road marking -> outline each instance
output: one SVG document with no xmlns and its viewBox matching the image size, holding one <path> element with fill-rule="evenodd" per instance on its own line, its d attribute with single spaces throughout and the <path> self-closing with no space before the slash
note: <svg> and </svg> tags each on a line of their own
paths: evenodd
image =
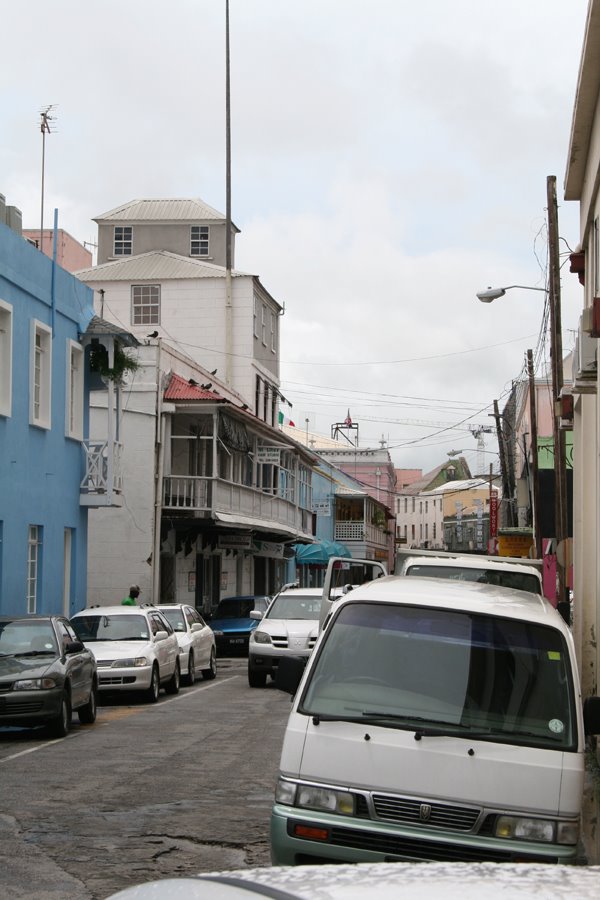
<svg viewBox="0 0 600 900">
<path fill-rule="evenodd" d="M 103 725 L 110 724 L 110 722 L 120 720 L 155 707 L 155 703 L 149 706 L 120 708 L 116 707 L 98 716 L 97 725 Z M 0 765 L 26 755 L 37 752 L 50 746 L 56 746 L 65 740 L 75 738 L 84 731 L 70 734 L 64 738 L 50 740 L 6 757 L 0 758 Z M 165 705 L 185 698 L 194 695 L 199 692 L 218 687 L 240 677 L 239 675 L 234 675 L 224 679 L 216 680 L 209 684 L 201 685 L 197 688 L 175 696 L 163 701 L 159 706 Z"/>
<path fill-rule="evenodd" d="M 10 756 L 6 757 L 0 759 L 0 764 L 7 762 L 28 754 L 36 752 L 49 746 L 54 746 L 59 744 L 68 738 L 55 739 L 43 743 L 31 748 L 21 751 Z M 77 735 L 73 734 L 68 737 L 74 737 Z"/>
</svg>

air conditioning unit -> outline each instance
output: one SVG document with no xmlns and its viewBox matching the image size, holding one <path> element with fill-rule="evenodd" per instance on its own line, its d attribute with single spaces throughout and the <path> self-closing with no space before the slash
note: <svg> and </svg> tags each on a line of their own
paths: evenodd
<svg viewBox="0 0 600 900">
<path fill-rule="evenodd" d="M 570 387 L 563 387 L 560 392 L 559 399 L 555 401 L 555 414 L 558 420 L 559 429 L 564 430 L 572 430 L 574 421 L 574 398 Z"/>
<path fill-rule="evenodd" d="M 584 316 L 582 316 L 579 323 L 579 327 L 573 352 L 573 393 L 595 393 L 597 385 L 597 357 L 598 341 L 585 330 Z"/>
</svg>

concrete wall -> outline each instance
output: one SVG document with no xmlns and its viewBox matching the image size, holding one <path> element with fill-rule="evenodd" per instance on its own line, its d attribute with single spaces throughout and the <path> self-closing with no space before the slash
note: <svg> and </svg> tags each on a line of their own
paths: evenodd
<svg viewBox="0 0 600 900">
<path fill-rule="evenodd" d="M 225 223 L 212 223 L 200 220 L 186 223 L 147 222 L 141 223 L 122 221 L 110 223 L 102 222 L 98 228 L 98 265 L 111 260 L 125 258 L 122 256 L 114 257 L 114 226 L 132 226 L 132 256 L 155 250 L 164 250 L 187 257 L 191 257 L 191 225 L 209 225 L 209 255 L 205 257 L 196 257 L 220 266 L 225 266 L 225 248 L 226 228 Z M 235 233 L 232 229 L 232 269 L 235 264 Z"/>
<path fill-rule="evenodd" d="M 225 337 L 225 278 L 204 278 L 200 279 L 176 279 L 161 282 L 161 306 L 160 325 L 156 327 L 163 340 L 180 349 L 209 371 L 217 368 L 217 376 L 223 381 L 226 372 Z M 278 386 L 279 382 L 274 374 L 278 369 L 278 352 L 269 368 L 253 357 L 256 341 L 253 334 L 254 298 L 254 280 L 251 275 L 233 278 L 233 299 L 234 311 L 232 361 L 232 386 L 254 412 L 256 375 L 267 378 Z M 147 335 L 154 330 L 155 326 L 132 325 L 131 282 L 100 281 L 87 282 L 95 291 L 95 307 L 98 315 L 123 325 L 143 343 L 148 343 Z M 104 292 L 103 302 L 100 292 L 101 288 Z"/>
</svg>

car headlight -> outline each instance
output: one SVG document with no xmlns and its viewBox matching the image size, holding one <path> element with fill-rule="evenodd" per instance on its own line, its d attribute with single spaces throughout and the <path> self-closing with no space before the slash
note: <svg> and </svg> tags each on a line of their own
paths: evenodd
<svg viewBox="0 0 600 900">
<path fill-rule="evenodd" d="M 112 664 L 112 668 L 137 667 L 141 667 L 149 665 L 149 663 L 146 657 L 137 657 L 135 658 L 128 658 L 119 660 L 115 660 Z"/>
<path fill-rule="evenodd" d="M 346 791 L 336 790 L 313 785 L 295 784 L 284 779 L 279 779 L 276 790 L 276 802 L 281 804 L 351 816 L 355 814 L 355 804 L 353 795 Z"/>
<path fill-rule="evenodd" d="M 58 686 L 55 679 L 48 677 L 42 678 L 24 679 L 13 682 L 13 690 L 18 691 L 41 690 L 50 690 L 55 688 Z"/>
<path fill-rule="evenodd" d="M 251 633 L 251 640 L 256 643 L 265 644 L 272 643 L 271 636 L 267 633 L 263 631 L 258 631 L 256 630 Z"/>
<path fill-rule="evenodd" d="M 495 831 L 497 837 L 510 839 L 551 843 L 556 842 L 563 844 L 576 844 L 579 837 L 579 822 L 558 822 L 551 820 L 505 816 L 500 816 L 497 821 Z"/>
</svg>

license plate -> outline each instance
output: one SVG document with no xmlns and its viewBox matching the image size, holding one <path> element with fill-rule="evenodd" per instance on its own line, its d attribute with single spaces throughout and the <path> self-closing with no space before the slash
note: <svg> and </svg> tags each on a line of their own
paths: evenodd
<svg viewBox="0 0 600 900">
<path fill-rule="evenodd" d="M 244 642 L 244 639 L 242 638 L 232 638 L 231 640 L 230 638 L 230 643 L 235 644 L 240 644 Z"/>
</svg>

